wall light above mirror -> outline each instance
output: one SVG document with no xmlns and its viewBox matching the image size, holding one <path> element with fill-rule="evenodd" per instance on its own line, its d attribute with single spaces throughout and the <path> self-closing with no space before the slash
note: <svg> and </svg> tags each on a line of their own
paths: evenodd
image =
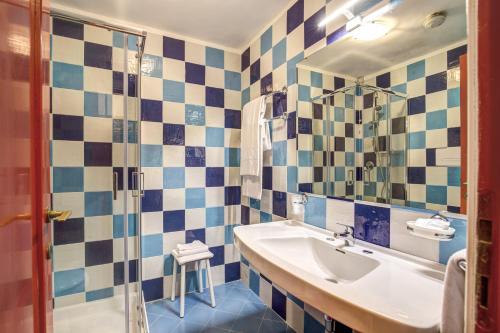
<svg viewBox="0 0 500 333">
<path fill-rule="evenodd" d="M 346 1 L 340 9 L 326 17 L 324 21 L 344 19 L 346 24 L 331 44 L 306 58 L 298 64 L 298 175 L 299 191 L 329 196 L 464 213 L 465 174 L 465 150 L 460 145 L 466 141 L 465 125 L 466 103 L 461 98 L 460 90 L 465 91 L 466 59 L 466 15 L 465 1 L 459 0 L 384 1 L 372 12 L 364 16 L 354 9 L 367 1 Z"/>
</svg>

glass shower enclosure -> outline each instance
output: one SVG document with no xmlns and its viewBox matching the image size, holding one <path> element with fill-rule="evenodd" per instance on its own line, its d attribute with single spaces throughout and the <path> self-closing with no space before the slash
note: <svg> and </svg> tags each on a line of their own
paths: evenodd
<svg viewBox="0 0 500 333">
<path fill-rule="evenodd" d="M 147 326 L 141 289 L 141 201 L 143 180 L 140 162 L 140 69 L 146 34 L 141 32 L 131 31 L 59 13 L 52 13 L 51 82 L 51 129 L 52 210 L 71 211 L 71 218 L 63 222 L 53 222 L 53 270 L 54 332 L 143 332 Z"/>
</svg>

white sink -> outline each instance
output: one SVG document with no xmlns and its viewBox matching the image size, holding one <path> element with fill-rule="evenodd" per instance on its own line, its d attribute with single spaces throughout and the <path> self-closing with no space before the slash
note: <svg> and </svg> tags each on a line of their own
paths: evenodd
<svg viewBox="0 0 500 333">
<path fill-rule="evenodd" d="M 358 331 L 365 333 L 411 333 L 422 333 L 439 332 L 443 289 L 444 266 L 436 263 L 359 241 L 353 246 L 344 247 L 340 249 L 332 245 L 331 233 L 321 229 L 295 221 L 282 221 L 235 227 L 234 231 L 236 246 L 255 268 L 279 286 L 326 314 Z"/>
<path fill-rule="evenodd" d="M 327 239 L 323 240 L 309 236 L 307 237 L 264 238 L 258 241 L 262 246 L 276 253 L 286 253 L 283 259 L 291 264 L 299 267 L 317 275 L 325 280 L 336 283 L 349 283 L 363 277 L 380 265 L 380 262 L 365 255 L 349 252 L 344 249 L 339 249 L 329 244 Z"/>
</svg>

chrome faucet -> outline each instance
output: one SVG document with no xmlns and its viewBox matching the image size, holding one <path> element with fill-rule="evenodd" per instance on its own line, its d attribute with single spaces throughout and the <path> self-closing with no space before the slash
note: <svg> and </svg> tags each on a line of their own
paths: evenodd
<svg viewBox="0 0 500 333">
<path fill-rule="evenodd" d="M 345 228 L 343 232 L 339 233 L 335 232 L 334 235 L 335 238 L 340 238 L 344 239 L 345 243 L 345 246 L 354 246 L 355 244 L 354 231 L 354 227 L 352 226 L 341 223 L 335 223 L 342 226 Z"/>
</svg>

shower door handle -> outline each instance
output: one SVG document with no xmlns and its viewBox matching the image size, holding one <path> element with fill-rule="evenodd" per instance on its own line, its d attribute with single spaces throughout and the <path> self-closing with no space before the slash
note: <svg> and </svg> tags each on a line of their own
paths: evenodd
<svg viewBox="0 0 500 333">
<path fill-rule="evenodd" d="M 132 188 L 133 188 L 132 192 L 132 196 L 135 197 L 141 196 L 142 198 L 144 195 L 144 172 L 133 172 L 132 175 Z M 139 176 L 140 174 L 140 178 L 139 180 Z"/>
<path fill-rule="evenodd" d="M 113 172 L 113 200 L 117 200 L 118 182 L 118 174 L 117 172 Z"/>
<path fill-rule="evenodd" d="M 347 185 L 353 185 L 354 181 L 354 170 L 348 170 L 348 178 Z"/>
<path fill-rule="evenodd" d="M 370 173 L 371 175 L 370 169 L 369 169 L 365 167 L 364 170 L 364 182 L 365 186 L 368 186 L 371 181 L 371 180 L 370 177 L 371 179 Z"/>
</svg>

